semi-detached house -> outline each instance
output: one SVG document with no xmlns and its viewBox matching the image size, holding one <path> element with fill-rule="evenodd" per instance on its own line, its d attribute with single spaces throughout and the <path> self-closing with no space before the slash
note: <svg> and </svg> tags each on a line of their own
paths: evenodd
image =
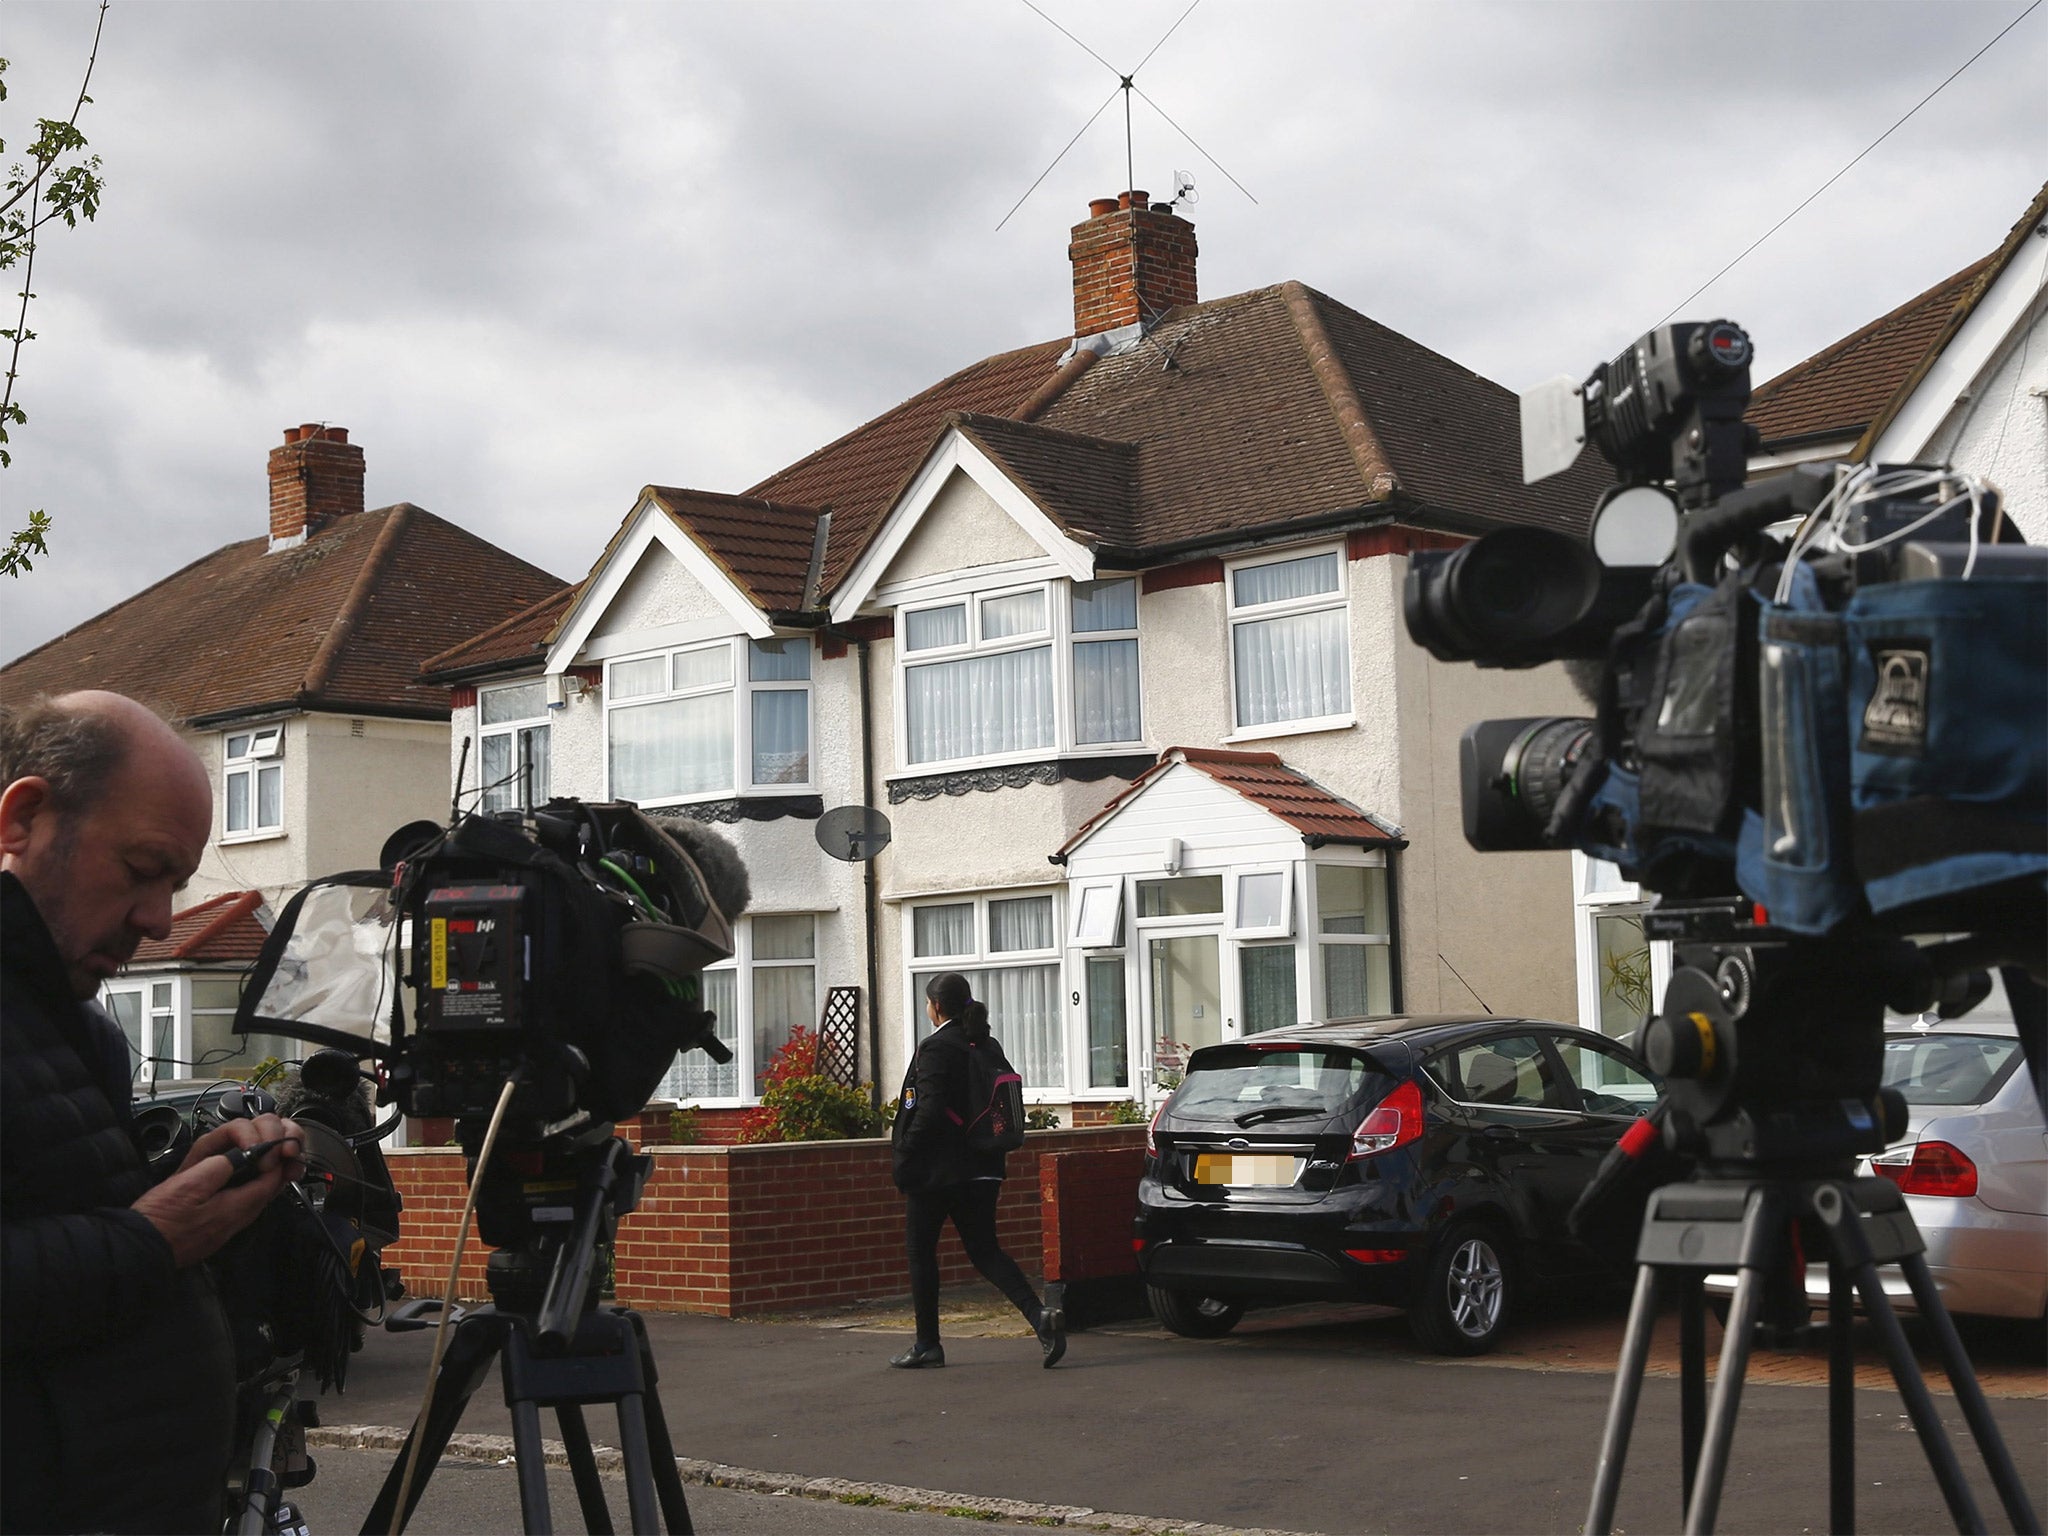
<svg viewBox="0 0 2048 1536">
<path fill-rule="evenodd" d="M 860 1073 L 891 1093 L 923 1025 L 922 981 L 943 969 L 970 974 L 1034 1099 L 1088 1124 L 1119 1100 L 1146 1100 L 1177 1050 L 1305 1019 L 1402 1009 L 1579 1015 L 1570 867 L 1564 854 L 1476 856 L 1461 837 L 1456 744 L 1479 717 L 1583 712 L 1558 670 L 1506 673 L 1437 664 L 1407 639 L 1400 608 L 1408 555 L 1513 522 L 1580 532 L 1604 478 L 1591 466 L 1533 488 L 1521 485 L 1515 397 L 1433 351 L 1296 281 L 1201 303 L 1193 225 L 1138 193 L 1095 203 L 1071 237 L 1074 333 L 976 362 L 737 496 L 648 485 L 586 580 L 429 662 L 426 676 L 454 688 L 454 757 L 486 807 L 562 795 L 621 798 L 725 827 L 750 863 L 755 897 L 733 961 L 708 979 L 735 1062 L 682 1061 L 666 1091 L 709 1112 L 746 1105 L 791 1026 L 816 1023 L 832 988 L 861 995 Z M 821 812 L 865 803 L 887 813 L 894 840 L 865 864 L 826 858 L 815 836 Z"/>
</svg>

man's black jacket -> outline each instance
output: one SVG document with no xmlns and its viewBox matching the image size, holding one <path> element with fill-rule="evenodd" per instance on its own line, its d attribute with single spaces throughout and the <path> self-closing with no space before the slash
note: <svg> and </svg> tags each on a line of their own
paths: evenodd
<svg viewBox="0 0 2048 1536">
<path fill-rule="evenodd" d="M 130 1130 L 128 1050 L 111 1021 L 72 998 L 58 950 L 27 892 L 12 874 L 0 873 L 0 1405 L 0 1527 L 7 1531 L 201 1531 L 218 1529 L 220 1490 L 232 1434 L 234 1354 L 204 1267 L 174 1268 L 169 1245 L 148 1220 L 128 1208 L 152 1183 Z"/>
<path fill-rule="evenodd" d="M 969 1082 L 967 1054 L 978 1042 L 991 1038 L 986 1021 L 976 1027 L 957 1020 L 941 1026 L 920 1045 L 906 1073 L 898 1115 L 892 1127 L 893 1181 L 904 1192 L 928 1190 L 1006 1175 L 1005 1153 L 975 1149 L 967 1143 L 964 1124 Z"/>
</svg>

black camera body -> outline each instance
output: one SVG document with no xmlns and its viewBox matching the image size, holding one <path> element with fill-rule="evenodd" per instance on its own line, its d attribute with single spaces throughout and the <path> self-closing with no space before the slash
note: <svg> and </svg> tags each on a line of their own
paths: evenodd
<svg viewBox="0 0 2048 1536">
<path fill-rule="evenodd" d="M 1413 555 L 1403 600 L 1410 635 L 1440 659 L 1511 668 L 1566 661 L 1594 715 L 1480 721 L 1460 743 L 1466 838 L 1480 851 L 1572 848 L 1608 862 L 1661 899 L 1645 928 L 1681 946 L 1665 1006 L 1637 1041 L 1670 1085 L 1667 1137 L 1682 1150 L 1746 1162 L 1880 1150 L 1894 1113 L 1878 1100 L 1883 1010 L 1944 993 L 1941 966 L 2043 965 L 2048 908 L 2048 551 L 2026 547 L 2000 514 L 1996 491 L 1940 466 L 1807 466 L 1746 487 L 1749 338 L 1726 320 L 1654 330 L 1578 386 L 1565 379 L 1523 398 L 1526 478 L 1558 472 L 1589 439 L 1624 477 L 1600 499 L 1588 546 L 1542 528 L 1500 530 L 1456 551 Z M 1968 936 L 1967 944 L 1913 945 L 1928 935 Z"/>
</svg>

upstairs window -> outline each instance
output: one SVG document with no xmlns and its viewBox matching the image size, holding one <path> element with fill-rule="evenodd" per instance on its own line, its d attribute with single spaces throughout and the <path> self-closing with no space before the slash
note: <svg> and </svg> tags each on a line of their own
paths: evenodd
<svg viewBox="0 0 2048 1536">
<path fill-rule="evenodd" d="M 225 838 L 234 839 L 274 835 L 282 831 L 283 726 L 277 723 L 248 731 L 227 733 L 224 741 L 223 822 Z"/>
<path fill-rule="evenodd" d="M 1352 708 L 1344 559 L 1339 548 L 1280 559 L 1236 564 L 1227 573 L 1235 727 L 1241 733 L 1312 722 L 1349 723 Z"/>
<path fill-rule="evenodd" d="M 763 640 L 727 640 L 611 662 L 607 669 L 606 718 L 609 789 L 612 796 L 647 803 L 811 787 L 810 645 L 807 637 Z"/>
<path fill-rule="evenodd" d="M 1129 577 L 1068 584 L 1054 583 L 959 597 L 902 610 L 898 627 L 902 706 L 902 760 L 907 767 L 1139 743 L 1143 737 L 1139 672 L 1137 582 Z"/>
<path fill-rule="evenodd" d="M 479 698 L 479 779 L 482 811 L 489 812 L 534 808 L 550 799 L 550 736 L 544 683 L 537 680 L 512 686 L 481 690 Z"/>
</svg>

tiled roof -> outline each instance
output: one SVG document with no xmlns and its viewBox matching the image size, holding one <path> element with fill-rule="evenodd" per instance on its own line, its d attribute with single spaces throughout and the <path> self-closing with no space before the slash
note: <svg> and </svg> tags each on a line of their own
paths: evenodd
<svg viewBox="0 0 2048 1536">
<path fill-rule="evenodd" d="M 1067 343 L 1063 338 L 988 358 L 958 372 L 749 489 L 747 494 L 786 504 L 831 510 L 833 521 L 820 591 L 828 591 L 854 562 L 909 477 L 932 446 L 943 418 L 955 410 L 1014 417 L 1051 378 Z"/>
<path fill-rule="evenodd" d="M 138 948 L 130 964 L 145 964 L 179 960 L 213 964 L 245 965 L 255 960 L 269 933 L 258 916 L 263 894 L 259 891 L 227 892 L 173 915 L 170 934 L 165 940 L 145 939 Z"/>
<path fill-rule="evenodd" d="M 417 679 L 422 661 L 559 589 L 560 580 L 421 508 L 402 504 L 343 517 L 297 547 L 271 552 L 264 537 L 225 546 L 0 669 L 0 702 L 18 702 L 39 693 L 91 687 L 116 690 L 148 703 L 175 719 L 192 720 L 270 706 L 446 718 L 448 694 Z"/>
<path fill-rule="evenodd" d="M 996 460 L 1047 514 L 1070 531 L 1090 540 L 1128 547 L 1135 538 L 1137 450 L 1132 446 L 1050 429 L 1042 425 L 977 414 L 956 413 L 945 419 Z"/>
<path fill-rule="evenodd" d="M 647 489 L 674 521 L 699 544 L 754 603 L 765 611 L 797 609 L 802 606 L 814 548 L 819 510 L 745 496 L 736 496 L 653 485 Z"/>
<path fill-rule="evenodd" d="M 537 664 L 545 655 L 550 638 L 582 589 L 581 582 L 563 587 L 485 631 L 427 659 L 421 666 L 422 678 L 445 684 L 457 680 L 464 674 L 480 674 L 511 668 L 523 663 Z"/>
<path fill-rule="evenodd" d="M 1903 305 L 1773 378 L 1755 390 L 1745 418 L 1759 429 L 1765 444 L 1824 434 L 1854 437 L 1872 423 L 1943 335 L 1951 315 L 1995 259 L 1989 255 L 1930 288 Z"/>
<path fill-rule="evenodd" d="M 1170 747 L 1162 751 L 1158 761 L 1084 823 L 1053 857 L 1058 863 L 1177 763 L 1185 763 L 1278 818 L 1314 844 L 1333 843 L 1388 848 L 1407 846 L 1398 828 L 1393 828 L 1286 765 L 1277 754 L 1212 748 Z"/>
</svg>

